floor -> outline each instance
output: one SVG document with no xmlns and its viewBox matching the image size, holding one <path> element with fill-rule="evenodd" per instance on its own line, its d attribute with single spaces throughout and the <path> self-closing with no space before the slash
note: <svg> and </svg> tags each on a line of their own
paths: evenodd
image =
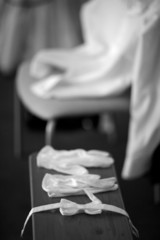
<svg viewBox="0 0 160 240">
<path fill-rule="evenodd" d="M 20 239 L 20 232 L 26 217 L 30 209 L 30 196 L 28 172 L 28 157 L 32 152 L 37 151 L 43 147 L 44 141 L 43 131 L 44 129 L 43 123 L 28 114 L 28 119 L 24 124 L 25 139 L 23 150 L 23 155 L 20 160 L 15 158 L 13 152 L 13 98 L 14 76 L 3 76 L 1 73 L 0 78 L 0 84 L 1 82 L 0 93 L 1 98 L 0 105 L 0 111 L 1 115 L 0 122 L 0 173 L 1 195 L 0 204 L 1 212 L 0 238 L 6 240 L 14 240 Z M 113 155 L 121 189 L 126 209 L 135 225 L 139 231 L 141 240 L 160 240 L 160 205 L 155 205 L 153 201 L 153 196 L 152 187 L 148 178 L 144 178 L 132 181 L 125 181 L 121 179 L 121 171 L 123 163 L 127 138 L 128 121 L 129 117 L 127 113 L 120 114 L 116 113 L 114 117 L 116 125 L 117 135 L 111 139 L 102 132 L 97 131 L 97 117 L 93 117 L 88 121 L 89 123 L 86 128 L 86 121 L 81 121 L 84 119 L 65 119 L 59 120 L 55 135 L 54 134 L 53 143 L 54 147 L 58 149 L 71 149 L 76 148 L 93 149 L 97 149 L 109 151 Z M 30 240 L 32 239 L 31 220 L 26 229 L 23 239 Z M 94 122 L 93 126 L 90 125 Z"/>
</svg>

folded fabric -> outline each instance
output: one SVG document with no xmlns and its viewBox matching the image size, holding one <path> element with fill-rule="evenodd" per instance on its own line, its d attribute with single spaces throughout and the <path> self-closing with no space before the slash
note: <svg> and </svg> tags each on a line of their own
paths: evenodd
<svg viewBox="0 0 160 240">
<path fill-rule="evenodd" d="M 59 172 L 60 172 L 73 175 L 80 175 L 88 173 L 88 170 L 84 167 L 102 167 L 100 168 L 110 167 L 114 162 L 113 158 L 111 157 L 109 153 L 102 151 L 96 150 L 92 150 L 86 151 L 82 149 L 70 150 L 56 150 L 50 146 L 46 146 L 41 149 L 37 155 L 37 166 L 42 167 L 49 169 L 53 169 Z"/>
<path fill-rule="evenodd" d="M 116 182 L 116 178 L 114 177 L 107 178 L 103 179 L 99 179 L 100 177 L 99 175 L 85 174 L 80 176 L 66 175 L 59 175 L 45 174 L 45 175 L 42 181 L 42 189 L 47 192 L 49 197 L 58 197 L 74 195 L 83 195 L 86 188 L 89 192 L 94 193 L 110 191 L 116 190 L 118 188 L 118 184 Z"/>
<path fill-rule="evenodd" d="M 129 70 L 131 70 L 131 66 L 128 60 L 124 58 L 119 61 L 113 71 L 108 72 L 107 76 L 102 76 L 97 78 L 95 72 L 92 70 L 90 74 L 92 81 L 83 81 L 70 82 L 66 80 L 66 75 L 62 74 L 57 75 L 53 73 L 46 77 L 40 80 L 35 81 L 31 84 L 30 89 L 33 94 L 41 98 L 46 99 L 55 98 L 59 99 L 70 98 L 78 98 L 87 97 L 85 98 L 94 97 L 102 97 L 120 93 L 124 91 L 128 87 L 131 85 L 131 79 L 130 75 Z M 98 69 L 97 71 L 101 69 L 103 65 L 98 66 L 97 63 L 92 69 Z M 109 59 L 107 61 L 111 62 Z M 121 82 L 123 78 L 123 83 Z"/>
<path fill-rule="evenodd" d="M 51 190 L 51 189 L 56 187 L 56 188 L 60 186 L 60 187 L 66 185 L 64 186 L 77 187 L 83 187 L 87 185 L 95 185 L 100 178 L 100 175 L 92 174 L 74 175 L 70 175 L 52 174 L 46 173 L 43 178 L 42 183 L 42 188 L 46 191 Z"/>
<path fill-rule="evenodd" d="M 58 75 L 54 74 L 55 75 L 52 75 L 44 79 L 37 81 L 31 85 L 31 91 L 36 95 L 40 97 L 44 97 L 49 95 L 48 94 L 52 88 L 54 88 L 59 81 L 60 81 L 62 77 L 59 73 Z"/>
<path fill-rule="evenodd" d="M 33 83 L 31 86 L 31 91 L 39 97 L 46 99 L 49 98 L 69 98 L 92 97 L 102 97 L 121 93 L 133 84 L 134 84 L 134 68 L 136 64 L 136 53 L 138 46 L 140 37 L 154 24 L 159 15 L 159 0 L 150 1 L 146 1 L 98 0 L 93 0 L 85 3 L 82 7 L 80 14 L 82 28 L 82 32 L 84 39 L 84 43 L 71 49 L 45 49 L 34 56 L 31 63 L 30 68 L 31 76 L 40 80 L 40 82 Z M 60 74 L 59 81 L 57 81 L 57 72 L 51 70 L 56 67 L 58 69 Z M 48 81 L 53 83 L 48 88 Z M 45 83 L 47 87 L 46 91 Z"/>
<path fill-rule="evenodd" d="M 84 43 L 72 49 L 45 49 L 34 56 L 30 66 L 30 72 L 32 77 L 43 80 L 47 83 L 49 74 L 52 78 L 54 83 L 54 72 L 51 71 L 52 67 L 58 68 L 64 72 L 60 81 L 61 85 L 57 84 L 50 88 L 50 91 L 45 92 L 41 92 L 41 97 L 47 98 L 56 97 L 56 98 L 73 97 L 102 96 L 119 92 L 124 91 L 131 83 L 133 63 L 134 63 L 134 54 L 136 45 L 140 31 L 140 27 L 141 18 L 139 17 L 128 14 L 128 9 L 125 1 L 117 0 L 93 0 L 85 3 L 82 7 L 80 12 L 80 16 L 82 28 L 82 34 L 84 39 Z M 31 91 L 33 91 L 33 87 L 31 85 Z M 88 83 L 90 85 L 84 85 Z"/>
</svg>

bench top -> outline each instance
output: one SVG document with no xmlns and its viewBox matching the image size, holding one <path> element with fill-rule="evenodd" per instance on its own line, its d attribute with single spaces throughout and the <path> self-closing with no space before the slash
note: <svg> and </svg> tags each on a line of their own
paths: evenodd
<svg viewBox="0 0 160 240">
<path fill-rule="evenodd" d="M 58 210 L 53 212 L 44 212 L 33 214 L 32 219 L 32 223 L 33 239 L 36 240 L 75 240 L 79 240 L 83 239 L 88 240 L 111 240 L 115 239 L 122 240 L 129 240 L 133 239 L 131 231 L 128 220 L 125 216 L 120 215 L 116 213 L 106 212 L 97 215 L 79 214 L 72 216 L 62 216 Z M 30 188 L 31 194 L 31 208 L 42 205 L 59 202 L 61 198 L 49 198 L 46 192 L 41 188 L 42 179 L 46 173 L 56 173 L 52 170 L 49 170 L 42 168 L 37 167 L 36 162 L 36 152 L 30 156 L 29 161 Z M 122 198 L 120 188 L 118 190 L 109 192 L 95 194 L 103 203 L 114 205 L 121 208 L 124 208 L 124 204 Z M 98 168 L 90 169 L 89 170 L 90 173 L 100 174 L 102 178 L 116 176 L 114 165 L 112 167 L 103 169 Z M 80 196 L 75 196 L 65 197 L 65 198 L 78 203 L 84 204 L 90 201 L 87 196 L 84 195 Z"/>
</svg>

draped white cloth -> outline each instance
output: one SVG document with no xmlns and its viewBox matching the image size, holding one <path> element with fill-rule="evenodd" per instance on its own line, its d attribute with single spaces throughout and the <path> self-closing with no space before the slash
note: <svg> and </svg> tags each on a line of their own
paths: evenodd
<svg viewBox="0 0 160 240">
<path fill-rule="evenodd" d="M 34 85 L 34 92 L 42 97 L 56 97 L 60 98 L 73 97 L 86 97 L 105 96 L 122 91 L 131 84 L 132 72 L 133 67 L 135 50 L 138 37 L 140 30 L 141 16 L 135 16 L 128 14 L 128 9 L 125 3 L 121 0 L 114 0 L 110 1 L 100 0 L 93 0 L 85 3 L 82 8 L 80 13 L 82 29 L 84 40 L 83 44 L 70 50 L 58 49 L 47 49 L 36 54 L 31 64 L 31 74 L 36 78 L 45 80 L 37 83 L 37 89 Z M 61 70 L 57 82 L 57 76 L 55 79 L 55 74 L 52 67 L 55 66 Z M 47 92 L 44 88 L 44 82 L 51 87 L 47 87 Z M 53 77 L 51 82 L 51 76 Z"/>
<path fill-rule="evenodd" d="M 133 80 L 132 87 L 131 106 L 130 110 L 131 114 L 129 130 L 129 134 L 125 160 L 122 173 L 122 177 L 126 179 L 130 179 L 141 176 L 147 172 L 150 168 L 151 163 L 151 159 L 153 152 L 160 142 L 160 20 L 159 18 L 153 26 L 146 32 L 141 36 L 139 42 L 137 51 L 137 55 L 135 65 L 135 74 Z"/>
<path fill-rule="evenodd" d="M 84 44 L 71 50 L 67 51 L 52 49 L 41 52 L 34 57 L 31 66 L 31 73 L 35 78 L 45 80 L 48 75 L 52 76 L 52 67 L 57 67 L 61 69 L 58 81 L 54 84 L 45 92 L 40 93 L 41 97 L 45 96 L 62 98 L 75 97 L 97 97 L 110 95 L 125 90 L 128 86 L 132 86 L 130 115 L 131 113 L 128 141 L 126 149 L 126 155 L 122 172 L 122 178 L 129 179 L 139 177 L 145 173 L 149 168 L 151 163 L 150 159 L 152 154 L 160 139 L 160 116 L 159 112 L 160 96 L 160 23 L 159 17 L 160 15 L 160 1 L 142 0 L 133 1 L 133 0 L 93 0 L 86 3 L 82 8 L 81 15 L 82 27 L 84 38 Z M 53 83 L 54 81 L 54 72 L 53 74 Z"/>
</svg>

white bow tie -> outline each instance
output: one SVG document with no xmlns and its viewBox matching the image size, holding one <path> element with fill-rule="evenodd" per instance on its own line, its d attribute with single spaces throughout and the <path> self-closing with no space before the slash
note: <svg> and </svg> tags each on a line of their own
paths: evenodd
<svg viewBox="0 0 160 240">
<path fill-rule="evenodd" d="M 137 230 L 132 223 L 128 214 L 125 210 L 115 206 L 101 203 L 97 201 L 84 204 L 78 204 L 69 200 L 65 199 L 60 199 L 62 200 L 58 203 L 49 204 L 32 208 L 27 217 L 22 230 L 21 232 L 21 236 L 22 236 L 26 225 L 29 219 L 33 213 L 37 213 L 39 212 L 52 210 L 59 209 L 61 214 L 64 215 L 69 216 L 77 214 L 82 212 L 93 215 L 95 214 L 99 214 L 103 211 L 107 211 L 117 213 L 125 216 L 128 218 L 131 229 L 134 235 L 136 235 L 136 237 L 139 237 L 138 231 Z"/>
</svg>

